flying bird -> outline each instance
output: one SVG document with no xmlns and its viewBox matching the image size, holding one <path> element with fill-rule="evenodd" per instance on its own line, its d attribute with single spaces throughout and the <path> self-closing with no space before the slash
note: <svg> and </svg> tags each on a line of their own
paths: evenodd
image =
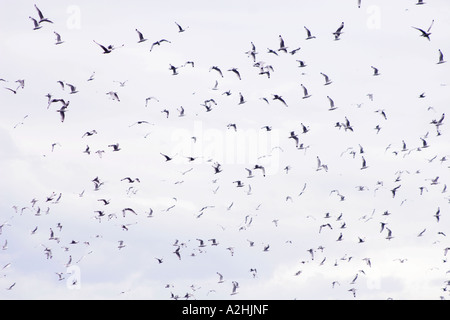
<svg viewBox="0 0 450 320">
<path fill-rule="evenodd" d="M 149 39 L 144 38 L 143 34 L 137 29 L 135 29 L 138 34 L 139 38 L 138 44 L 139 43 L 141 43 L 146 41 Z"/>
<path fill-rule="evenodd" d="M 442 52 L 439 48 L 439 60 L 437 64 L 442 64 L 446 62 L 444 59 L 444 57 Z"/>
<path fill-rule="evenodd" d="M 311 97 L 311 96 L 308 92 L 307 88 L 302 84 L 301 85 L 302 89 L 303 87 L 304 94 L 303 99 L 305 99 Z"/>
<path fill-rule="evenodd" d="M 188 27 L 184 28 L 179 24 L 176 22 L 174 23 L 176 24 L 178 28 L 178 32 L 180 33 L 185 32 Z"/>
<path fill-rule="evenodd" d="M 304 25 L 304 29 L 305 29 L 307 33 L 307 37 L 306 40 L 308 40 L 316 38 L 315 36 L 312 36 L 312 34 L 310 30 L 305 26 Z"/>
<path fill-rule="evenodd" d="M 431 33 L 430 31 L 434 23 L 434 20 L 432 20 L 432 22 L 430 26 L 427 30 L 426 32 L 425 30 L 415 27 L 411 27 L 421 32 L 421 37 L 425 37 L 426 38 L 430 41 L 431 41 L 430 37 Z"/>
<path fill-rule="evenodd" d="M 344 27 L 344 22 L 342 22 L 340 26 L 333 34 L 335 36 L 335 40 L 339 40 L 340 39 L 340 35 L 343 33 L 342 31 Z"/>
<path fill-rule="evenodd" d="M 55 32 L 54 33 L 56 37 L 56 41 L 55 45 L 58 45 L 63 43 L 65 41 L 62 41 L 62 39 L 59 33 Z"/>
<path fill-rule="evenodd" d="M 30 16 L 29 18 L 33 21 L 34 25 L 34 26 L 33 30 L 37 30 L 42 28 L 37 20 Z"/>
<path fill-rule="evenodd" d="M 40 9 L 35 5 L 34 5 L 38 13 L 39 17 L 39 23 L 45 22 L 52 23 L 53 23 L 52 21 L 44 17 L 44 16 Z"/>
</svg>

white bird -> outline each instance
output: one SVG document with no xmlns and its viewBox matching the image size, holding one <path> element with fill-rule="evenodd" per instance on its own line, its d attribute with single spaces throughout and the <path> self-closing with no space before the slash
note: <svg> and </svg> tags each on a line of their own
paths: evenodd
<svg viewBox="0 0 450 320">
<path fill-rule="evenodd" d="M 135 29 L 138 34 L 139 38 L 138 44 L 139 43 L 141 43 L 147 41 L 147 39 L 145 39 L 142 33 L 137 29 Z"/>
<path fill-rule="evenodd" d="M 56 37 L 56 41 L 55 45 L 58 45 L 63 43 L 65 41 L 62 41 L 62 39 L 59 33 L 55 32 L 54 33 Z"/>
<path fill-rule="evenodd" d="M 444 57 L 442 52 L 439 48 L 439 62 L 436 64 L 442 64 L 446 62 L 445 60 L 444 62 Z"/>
</svg>

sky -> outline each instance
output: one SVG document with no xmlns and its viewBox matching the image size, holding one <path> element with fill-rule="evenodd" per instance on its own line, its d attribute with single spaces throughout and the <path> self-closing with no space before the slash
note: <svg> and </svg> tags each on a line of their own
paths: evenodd
<svg viewBox="0 0 450 320">
<path fill-rule="evenodd" d="M 450 53 L 450 6 L 445 0 L 432 0 L 417 6 L 414 0 L 388 1 L 334 1 L 126 1 L 5 1 L 0 2 L 0 106 L 2 113 L 0 120 L 0 299 L 344 299 L 448 299 L 450 269 L 448 265 L 450 198 L 448 189 L 450 149 L 446 117 L 435 125 L 448 112 L 450 63 L 439 63 L 439 49 L 447 60 Z M 35 4 L 52 23 L 42 21 L 36 31 L 31 17 L 39 19 Z M 63 122 L 60 116 L 61 100 L 69 104 Z M 413 27 L 427 30 L 432 23 L 430 41 Z M 338 41 L 332 34 L 345 23 Z M 100 45 L 116 48 L 106 55 Z M 281 36 L 288 51 L 279 50 Z M 307 41 L 306 26 L 315 38 Z M 140 43 L 136 28 L 147 40 Z M 64 43 L 55 45 L 57 32 Z M 325 73 L 333 83 L 325 86 Z M 304 97 L 303 85 L 311 97 Z M 280 95 L 287 105 L 273 97 Z M 330 110 L 330 98 L 337 109 Z M 235 67 L 241 78 L 231 71 Z"/>
</svg>

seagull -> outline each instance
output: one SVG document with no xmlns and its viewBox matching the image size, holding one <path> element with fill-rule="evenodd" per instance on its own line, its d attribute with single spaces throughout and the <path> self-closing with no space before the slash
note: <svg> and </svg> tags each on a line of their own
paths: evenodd
<svg viewBox="0 0 450 320">
<path fill-rule="evenodd" d="M 56 32 L 54 32 L 54 33 L 56 37 L 56 41 L 55 45 L 58 45 L 63 43 L 65 41 L 62 41 L 60 34 Z"/>
<path fill-rule="evenodd" d="M 138 44 L 139 43 L 141 43 L 146 41 L 149 39 L 145 39 L 142 33 L 137 29 L 135 29 L 138 34 L 139 38 Z"/>
<path fill-rule="evenodd" d="M 95 76 L 95 71 L 94 71 L 87 81 L 93 81 Z"/>
<path fill-rule="evenodd" d="M 239 286 L 238 282 L 234 281 L 232 281 L 232 284 L 233 286 L 231 295 L 234 295 L 238 293 L 237 290 L 239 287 Z"/>
<path fill-rule="evenodd" d="M 240 100 L 238 104 L 240 105 L 245 103 L 246 102 L 241 92 L 239 93 L 240 97 Z"/>
<path fill-rule="evenodd" d="M 379 70 L 379 69 L 373 66 L 370 67 L 374 70 L 373 76 L 377 76 L 380 75 Z"/>
<path fill-rule="evenodd" d="M 185 32 L 188 27 L 185 29 L 180 25 L 176 22 L 175 23 L 178 27 L 179 30 L 177 31 L 180 33 Z"/>
<path fill-rule="evenodd" d="M 308 94 L 308 91 L 306 87 L 302 84 L 301 85 L 303 89 L 304 93 L 303 99 L 305 99 L 310 97 L 312 96 Z"/>
<path fill-rule="evenodd" d="M 44 16 L 39 8 L 35 5 L 34 5 L 38 13 L 40 21 L 38 22 L 40 23 L 44 22 L 53 23 L 53 22 L 46 18 Z"/>
<path fill-rule="evenodd" d="M 173 71 L 172 72 L 172 75 L 178 75 L 179 73 L 177 71 L 178 67 L 176 67 L 171 64 L 170 63 L 169 70 Z"/>
<path fill-rule="evenodd" d="M 306 40 L 308 40 L 316 38 L 315 36 L 312 36 L 311 32 L 305 25 L 304 28 L 305 29 L 307 33 L 307 37 Z"/>
<path fill-rule="evenodd" d="M 295 61 L 299 62 L 299 67 L 302 68 L 307 66 L 305 62 L 301 60 L 297 60 Z"/>
<path fill-rule="evenodd" d="M 333 100 L 328 96 L 327 97 L 328 99 L 330 104 L 330 108 L 327 110 L 332 111 L 337 109 L 337 107 L 335 107 L 335 104 Z"/>
<path fill-rule="evenodd" d="M 71 92 L 68 94 L 74 94 L 79 92 L 77 91 L 75 86 L 71 84 L 65 83 L 66 85 L 70 87 Z"/>
<path fill-rule="evenodd" d="M 430 37 L 431 33 L 430 31 L 434 23 L 434 20 L 432 20 L 432 22 L 430 26 L 427 30 L 428 31 L 425 31 L 422 29 L 415 27 L 411 27 L 421 32 L 421 36 L 426 38 L 430 41 L 431 40 Z"/>
<path fill-rule="evenodd" d="M 288 106 L 284 99 L 280 96 L 276 94 L 273 94 L 273 100 L 277 100 L 281 102 L 287 107 L 288 107 Z"/>
<path fill-rule="evenodd" d="M 439 48 L 439 62 L 436 64 L 442 64 L 446 62 L 445 60 L 444 62 L 444 57 L 442 52 Z"/>
<path fill-rule="evenodd" d="M 98 43 L 94 40 L 94 44 L 95 43 L 100 46 L 103 50 L 104 51 L 103 54 L 108 54 L 112 52 L 113 48 L 111 45 L 107 47 L 105 47 L 105 46 Z"/>
<path fill-rule="evenodd" d="M 119 243 L 118 248 L 119 250 L 125 247 L 127 245 L 124 245 L 124 241 L 123 240 L 119 240 L 118 243 Z"/>
<path fill-rule="evenodd" d="M 121 149 L 119 147 L 119 143 L 114 144 L 108 145 L 108 147 L 112 147 L 113 149 L 113 151 L 120 151 Z"/>
<path fill-rule="evenodd" d="M 164 42 L 171 43 L 171 41 L 164 39 L 162 39 L 153 43 L 150 49 L 150 53 L 152 51 L 155 45 L 161 46 L 160 45 Z"/>
<path fill-rule="evenodd" d="M 105 93 L 110 96 L 112 100 L 118 100 L 116 101 L 120 102 L 120 99 L 117 92 L 109 91 L 111 92 Z"/>
<path fill-rule="evenodd" d="M 335 40 L 339 40 L 340 35 L 343 33 L 342 31 L 344 27 L 344 22 L 342 22 L 340 26 L 333 34 L 335 36 Z"/>
<path fill-rule="evenodd" d="M 41 28 L 42 28 L 37 20 L 30 16 L 29 18 L 33 21 L 34 25 L 34 26 L 33 30 L 37 30 Z"/>
<path fill-rule="evenodd" d="M 280 45 L 278 51 L 283 51 L 287 53 L 287 46 L 286 48 L 285 43 L 281 35 L 279 35 Z"/>
<path fill-rule="evenodd" d="M 393 196 L 393 198 L 395 198 L 397 190 L 402 186 L 400 185 L 391 190 L 391 192 Z"/>
<path fill-rule="evenodd" d="M 12 290 L 12 288 L 17 284 L 15 282 L 5 290 Z"/>
<path fill-rule="evenodd" d="M 418 5 L 422 5 L 426 3 L 422 1 L 424 0 L 417 0 L 419 1 L 415 4 Z"/>
<path fill-rule="evenodd" d="M 366 161 L 364 157 L 362 157 L 362 165 L 361 170 L 368 168 Z"/>
<path fill-rule="evenodd" d="M 256 164 L 258 165 L 255 165 L 253 169 L 256 170 L 254 169 L 258 169 L 262 171 L 263 175 L 264 178 L 266 176 L 265 169 L 263 166 Z"/>
<path fill-rule="evenodd" d="M 241 76 L 238 70 L 236 69 L 238 68 L 232 68 L 227 71 L 229 71 L 234 72 L 237 76 L 239 79 L 240 81 L 241 79 L 242 81 Z"/>
<path fill-rule="evenodd" d="M 164 158 L 165 156 L 166 161 L 165 159 L 166 162 L 172 160 L 172 158 L 167 155 L 160 153 Z"/>
<path fill-rule="evenodd" d="M 69 102 L 65 105 L 63 105 L 59 110 L 55 111 L 60 113 L 61 121 L 62 122 L 64 122 L 65 118 L 65 112 L 67 111 L 67 107 L 69 103 Z"/>
<path fill-rule="evenodd" d="M 223 79 L 223 74 L 220 68 L 216 66 L 212 66 L 209 71 L 214 70 L 218 72 Z"/>
<path fill-rule="evenodd" d="M 325 80 L 325 84 L 323 85 L 328 85 L 332 83 L 332 82 L 329 77 L 325 74 L 321 72 L 320 74 L 323 76 L 324 76 Z"/>
</svg>

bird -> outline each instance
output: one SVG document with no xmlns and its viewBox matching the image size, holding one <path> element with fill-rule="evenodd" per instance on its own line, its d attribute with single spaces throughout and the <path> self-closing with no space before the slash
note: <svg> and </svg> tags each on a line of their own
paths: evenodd
<svg viewBox="0 0 450 320">
<path fill-rule="evenodd" d="M 265 177 L 266 176 L 265 167 L 261 165 L 256 164 L 253 169 L 255 170 L 257 169 L 262 171 L 263 177 Z"/>
<path fill-rule="evenodd" d="M 29 18 L 33 21 L 34 25 L 34 26 L 33 30 L 37 30 L 42 28 L 42 27 L 38 21 L 32 17 L 30 16 Z"/>
<path fill-rule="evenodd" d="M 244 98 L 241 92 L 239 92 L 239 97 L 240 95 L 239 102 L 238 104 L 241 105 L 247 102 Z"/>
<path fill-rule="evenodd" d="M 305 26 L 304 25 L 304 29 L 305 29 L 307 33 L 307 37 L 306 40 L 308 40 L 316 38 L 315 36 L 312 36 L 312 34 L 310 30 Z"/>
<path fill-rule="evenodd" d="M 285 43 L 281 35 L 279 35 L 279 47 L 278 51 L 283 51 L 287 53 L 287 46 L 286 48 Z"/>
<path fill-rule="evenodd" d="M 335 36 L 335 40 L 339 40 L 340 38 L 340 36 L 343 32 L 342 31 L 344 27 L 344 22 L 342 22 L 338 29 L 332 34 Z"/>
<path fill-rule="evenodd" d="M 439 60 L 437 64 L 442 64 L 446 62 L 445 60 L 444 62 L 444 57 L 442 52 L 439 48 Z"/>
<path fill-rule="evenodd" d="M 103 49 L 103 54 L 108 54 L 112 52 L 113 48 L 112 46 L 105 47 L 105 46 L 99 43 L 94 40 L 94 44 L 95 43 Z"/>
<path fill-rule="evenodd" d="M 422 1 L 424 0 L 418 0 L 416 4 L 417 5 L 422 5 L 426 3 Z"/>
<path fill-rule="evenodd" d="M 217 66 L 212 66 L 209 71 L 213 70 L 219 73 L 219 74 L 222 78 L 224 77 L 222 72 L 220 68 Z"/>
<path fill-rule="evenodd" d="M 69 94 L 73 94 L 78 93 L 78 92 L 75 86 L 71 84 L 67 83 L 65 83 L 70 89 L 71 90 Z"/>
<path fill-rule="evenodd" d="M 125 247 L 127 246 L 125 244 L 124 246 L 124 241 L 123 240 L 119 240 L 118 243 L 119 243 L 118 248 L 120 250 Z"/>
<path fill-rule="evenodd" d="M 13 284 L 9 286 L 6 290 L 10 291 L 10 289 L 11 291 L 16 284 L 16 282 L 13 283 Z"/>
<path fill-rule="evenodd" d="M 39 23 L 45 22 L 52 23 L 53 23 L 52 21 L 44 17 L 43 13 L 41 11 L 37 6 L 38 5 L 34 5 L 34 6 L 38 13 L 39 17 Z"/>
<path fill-rule="evenodd" d="M 239 287 L 239 283 L 235 281 L 232 281 L 232 284 L 233 286 L 231 295 L 236 295 L 238 293 L 237 290 Z"/>
<path fill-rule="evenodd" d="M 62 41 L 62 39 L 59 33 L 55 32 L 54 33 L 56 37 L 56 41 L 55 45 L 58 45 L 64 43 L 64 41 Z"/>
<path fill-rule="evenodd" d="M 373 76 L 377 76 L 380 75 L 379 70 L 379 69 L 373 66 L 370 67 L 373 69 Z"/>
<path fill-rule="evenodd" d="M 415 27 L 411 27 L 421 32 L 421 37 L 425 37 L 426 38 L 430 41 L 431 41 L 430 34 L 431 36 L 431 32 L 430 31 L 434 23 L 434 19 L 433 19 L 430 26 L 427 30 L 428 31 L 424 31 L 423 29 Z"/>
<path fill-rule="evenodd" d="M 307 66 L 305 62 L 302 60 L 295 60 L 299 63 L 299 67 L 302 68 Z"/>
<path fill-rule="evenodd" d="M 146 41 L 149 39 L 144 38 L 143 34 L 137 29 L 135 29 L 138 34 L 139 38 L 138 44 L 139 43 L 141 43 Z"/>
<path fill-rule="evenodd" d="M 368 167 L 366 161 L 364 157 L 362 157 L 362 163 L 361 170 L 369 168 Z"/>
<path fill-rule="evenodd" d="M 302 84 L 301 85 L 302 89 L 303 87 L 304 94 L 303 99 L 305 99 L 311 97 L 311 96 L 308 92 L 307 88 Z"/>
<path fill-rule="evenodd" d="M 285 101 L 280 95 L 274 94 L 273 95 L 273 100 L 277 100 L 281 102 L 287 107 L 288 107 L 287 103 Z"/>
<path fill-rule="evenodd" d="M 332 82 L 329 77 L 325 74 L 321 72 L 322 73 L 320 73 L 323 77 L 324 75 L 325 81 L 324 85 L 328 85 L 332 83 Z"/>
<path fill-rule="evenodd" d="M 111 144 L 107 146 L 113 148 L 113 151 L 116 152 L 121 150 L 120 146 L 119 148 L 119 143 L 114 143 L 116 144 Z"/>
<path fill-rule="evenodd" d="M 132 214 L 137 215 L 137 213 L 131 208 L 126 208 L 122 209 L 123 218 L 124 217 L 125 217 L 127 212 L 134 213 Z"/>
<path fill-rule="evenodd" d="M 61 122 L 64 122 L 65 118 L 65 113 L 67 110 L 67 108 L 68 104 L 66 105 L 64 105 L 58 110 L 55 112 L 59 112 L 60 116 Z"/>
<path fill-rule="evenodd" d="M 152 51 L 155 46 L 159 46 L 163 43 L 168 42 L 166 43 L 170 43 L 172 42 L 166 39 L 162 39 L 153 43 L 150 49 L 150 53 Z"/>
<path fill-rule="evenodd" d="M 400 185 L 398 186 L 397 186 L 393 189 L 391 191 L 393 198 L 395 198 L 397 190 L 402 186 Z"/>
<path fill-rule="evenodd" d="M 229 71 L 235 73 L 239 80 L 242 80 L 240 73 L 237 68 L 232 68 L 227 71 Z"/>
<path fill-rule="evenodd" d="M 328 110 L 331 111 L 336 110 L 337 108 L 335 105 L 334 101 L 333 100 L 333 99 L 328 96 L 327 97 L 329 101 L 330 105 L 330 106 Z"/>
<path fill-rule="evenodd" d="M 172 75 L 178 75 L 179 73 L 177 71 L 178 67 L 176 67 L 171 64 L 170 63 L 169 70 L 173 71 L 172 72 Z"/>
<path fill-rule="evenodd" d="M 167 162 L 172 160 L 172 157 L 169 156 L 162 153 L 160 153 L 165 159 L 166 163 Z"/>
<path fill-rule="evenodd" d="M 120 99 L 117 92 L 109 91 L 111 92 L 107 92 L 106 95 L 109 95 L 112 100 L 116 100 L 116 101 L 120 102 Z"/>
<path fill-rule="evenodd" d="M 185 32 L 188 27 L 184 28 L 179 24 L 176 22 L 174 23 L 176 24 L 178 28 L 178 32 L 180 33 Z"/>
</svg>

